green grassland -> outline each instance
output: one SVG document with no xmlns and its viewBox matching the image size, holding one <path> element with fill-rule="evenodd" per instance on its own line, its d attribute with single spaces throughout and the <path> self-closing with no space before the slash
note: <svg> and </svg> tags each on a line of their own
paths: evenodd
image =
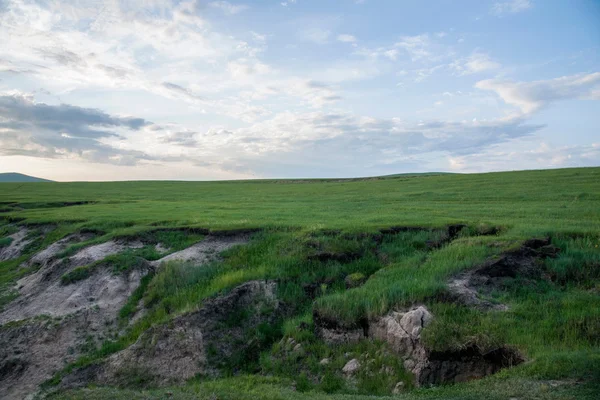
<svg viewBox="0 0 600 400">
<path fill-rule="evenodd" d="M 177 224 L 209 228 L 260 227 L 297 227 L 309 229 L 336 228 L 363 230 L 394 225 L 436 226 L 453 222 L 486 223 L 509 226 L 524 231 L 598 231 L 599 168 L 574 169 L 483 174 L 338 180 L 207 182 L 156 182 L 1 184 L 0 203 L 7 209 L 22 207 L 24 211 L 4 213 L 33 222 L 82 221 L 101 226 L 110 222 L 141 225 L 155 223 Z M 57 208 L 52 203 L 81 201 L 98 202 L 95 204 Z"/>
<path fill-rule="evenodd" d="M 44 226 L 53 226 L 49 233 L 37 236 L 20 259 L 0 262 L 0 307 L 16 296 L 9 289 L 18 278 L 36 269 L 18 266 L 38 250 L 71 233 L 93 231 L 97 235 L 85 243 L 67 248 L 62 256 L 71 254 L 82 246 L 115 238 L 139 238 L 168 244 L 173 249 L 182 249 L 213 231 L 241 229 L 254 231 L 250 244 L 225 251 L 221 260 L 198 268 L 172 262 L 146 277 L 120 313 L 123 331 L 57 374 L 47 385 L 49 389 L 71 370 L 97 361 L 135 342 L 144 330 L 201 306 L 204 301 L 252 279 L 277 279 L 279 299 L 294 306 L 292 314 L 275 325 L 250 333 L 256 344 L 251 353 L 235 354 L 221 379 L 195 378 L 184 386 L 160 389 L 145 385 L 139 376 L 119 388 L 94 387 L 53 393 L 54 398 L 81 399 L 121 398 L 234 399 L 364 399 L 391 395 L 395 383 L 404 381 L 406 390 L 395 397 L 401 399 L 596 399 L 600 392 L 600 168 L 589 168 L 462 175 L 442 174 L 339 180 L 279 180 L 218 182 L 11 183 L 0 183 L 0 247 L 17 224 L 29 225 L 33 235 Z M 328 346 L 314 335 L 314 312 L 351 326 L 361 319 L 385 315 L 389 310 L 424 303 L 436 317 L 423 338 L 431 349 L 443 351 L 475 346 L 484 350 L 507 344 L 519 350 L 528 362 L 478 381 L 435 388 L 414 389 L 410 377 L 382 343 L 370 342 L 337 347 Z M 532 237 L 548 237 L 561 251 L 558 257 L 544 261 L 545 279 L 532 280 L 517 276 L 508 288 L 490 294 L 490 301 L 508 305 L 508 311 L 482 311 L 445 301 L 446 281 L 453 275 L 490 259 Z M 64 285 L 87 277 L 93 268 L 112 268 L 115 274 L 137 266 L 137 259 L 158 259 L 151 246 L 115 255 L 63 278 Z M 373 369 L 365 369 L 349 384 L 338 372 L 350 356 L 368 360 Z M 353 255 L 346 260 L 318 260 L 313 257 L 315 251 Z M 443 240 L 447 224 L 466 224 L 454 240 Z M 142 319 L 129 323 L 133 308 L 142 300 L 147 312 Z M 285 346 L 291 340 L 302 345 L 303 352 L 295 353 Z M 358 287 L 347 287 L 348 277 L 366 282 Z M 389 234 L 386 227 L 416 227 Z M 315 296 L 308 296 L 305 287 L 315 287 Z M 332 361 L 324 366 L 319 361 L 325 357 Z M 377 374 L 383 368 L 390 368 L 389 374 Z"/>
</svg>

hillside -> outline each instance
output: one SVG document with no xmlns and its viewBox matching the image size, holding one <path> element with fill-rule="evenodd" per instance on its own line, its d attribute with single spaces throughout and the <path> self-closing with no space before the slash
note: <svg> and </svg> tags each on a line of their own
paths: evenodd
<svg viewBox="0 0 600 400">
<path fill-rule="evenodd" d="M 17 173 L 0 173 L 0 182 L 52 182 L 52 181 L 23 174 Z"/>
<path fill-rule="evenodd" d="M 392 176 L 373 179 L 298 181 L 53 183 L 47 185 L 0 183 L 0 398 L 21 398 L 34 393 L 57 399 L 371 399 L 393 395 L 400 399 L 595 399 L 600 391 L 600 168 L 571 169 L 459 175 Z"/>
</svg>

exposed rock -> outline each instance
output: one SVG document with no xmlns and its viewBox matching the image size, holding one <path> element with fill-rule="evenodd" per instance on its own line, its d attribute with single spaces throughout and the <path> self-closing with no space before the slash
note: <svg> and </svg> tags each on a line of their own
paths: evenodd
<svg viewBox="0 0 600 400">
<path fill-rule="evenodd" d="M 252 332 L 262 323 L 272 324 L 284 315 L 285 309 L 275 297 L 276 282 L 252 281 L 235 288 L 229 294 L 207 301 L 199 310 L 182 315 L 163 325 L 152 327 L 142 334 L 135 344 L 124 350 L 111 356 L 102 364 L 77 370 L 63 380 L 62 385 L 66 387 L 75 387 L 85 385 L 91 382 L 102 384 L 125 384 L 132 370 L 147 377 L 148 384 L 161 385 L 180 383 L 196 375 L 219 376 L 221 367 L 236 353 L 250 350 L 256 343 L 246 337 L 246 332 Z M 244 318 L 231 316 L 243 310 L 249 311 Z"/>
<path fill-rule="evenodd" d="M 393 351 L 401 355 L 407 360 L 413 360 L 415 364 L 426 358 L 426 351 L 420 342 L 420 337 L 422 329 L 432 321 L 433 317 L 424 306 L 419 306 L 405 313 L 393 312 L 388 315 L 383 317 L 369 325 L 369 337 L 379 340 L 387 342 Z M 405 363 L 405 368 L 410 365 Z M 415 371 L 413 367 L 410 371 Z"/>
<path fill-rule="evenodd" d="M 321 365 L 328 365 L 330 363 L 330 359 L 329 358 L 325 358 L 323 359 L 318 363 Z"/>
<path fill-rule="evenodd" d="M 18 232 L 8 236 L 8 237 L 12 239 L 11 243 L 7 246 L 3 247 L 0 247 L 0 261 L 4 261 L 16 258 L 20 256 L 23 249 L 32 241 L 29 239 L 27 239 L 28 230 L 25 228 L 20 228 Z"/>
<path fill-rule="evenodd" d="M 368 322 L 366 331 L 349 328 L 336 327 L 330 322 L 328 326 L 318 326 L 324 320 L 316 318 L 315 322 L 317 331 L 324 340 L 329 343 L 352 343 L 364 338 L 370 338 L 386 342 L 390 347 L 392 351 L 402 358 L 405 369 L 415 375 L 415 382 L 417 386 L 425 386 L 464 381 L 479 378 L 494 373 L 503 368 L 519 364 L 525 360 L 516 351 L 506 347 L 501 347 L 492 351 L 483 353 L 478 348 L 474 347 L 456 351 L 438 352 L 428 349 L 421 339 L 422 331 L 433 321 L 433 316 L 425 306 L 417 306 L 405 312 L 392 312 L 385 316 Z"/>
<path fill-rule="evenodd" d="M 455 276 L 448 284 L 451 301 L 460 303 L 464 305 L 477 307 L 483 309 L 506 310 L 507 306 L 500 304 L 494 304 L 480 297 L 480 293 L 488 293 L 494 290 L 503 288 L 509 280 L 518 276 L 525 279 L 541 279 L 543 271 L 543 259 L 550 257 L 556 257 L 560 249 L 552 245 L 549 238 L 526 240 L 520 248 L 504 253 L 497 258 L 491 259 L 480 266 Z"/>
<path fill-rule="evenodd" d="M 373 338 L 387 342 L 395 353 L 404 358 L 404 367 L 415 375 L 415 383 L 419 386 L 426 386 L 452 382 L 460 382 L 480 378 L 494 373 L 503 368 L 519 364 L 525 360 L 517 352 L 509 348 L 503 347 L 484 353 L 474 346 L 466 349 L 455 351 L 438 352 L 429 350 L 421 341 L 421 333 L 434 318 L 424 306 L 420 306 L 403 313 L 393 312 L 369 325 L 369 336 Z"/>
<path fill-rule="evenodd" d="M 352 375 L 356 373 L 360 367 L 360 362 L 356 359 L 352 359 L 346 363 L 342 370 L 343 373 L 347 375 Z"/>
</svg>

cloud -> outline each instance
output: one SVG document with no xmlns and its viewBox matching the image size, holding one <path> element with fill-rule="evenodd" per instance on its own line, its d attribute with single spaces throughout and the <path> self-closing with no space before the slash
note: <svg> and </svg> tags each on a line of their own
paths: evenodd
<svg viewBox="0 0 600 400">
<path fill-rule="evenodd" d="M 265 32 L 255 33 L 246 25 L 226 26 L 224 15 L 238 14 L 248 7 L 236 1 L 154 0 L 132 8 L 125 2 L 51 2 L 31 0 L 0 1 L 5 6 L 0 8 L 0 68 L 2 88 L 17 87 L 28 91 L 42 87 L 48 91 L 35 90 L 37 101 L 30 95 L 14 92 L 0 94 L 0 154 L 99 161 L 108 164 L 164 163 L 172 167 L 183 163 L 215 169 L 263 175 L 320 175 L 347 176 L 392 172 L 408 167 L 421 170 L 441 159 L 467 160 L 496 146 L 533 135 L 543 128 L 527 122 L 528 114 L 560 98 L 600 98 L 600 89 L 596 74 L 530 83 L 496 80 L 480 81 L 476 87 L 490 92 L 475 91 L 459 97 L 455 88 L 443 95 L 444 109 L 431 107 L 419 114 L 419 103 L 440 105 L 441 94 L 428 101 L 432 89 L 425 84 L 418 90 L 407 82 L 422 82 L 433 76 L 469 75 L 498 70 L 501 64 L 482 51 L 458 55 L 449 38 L 459 34 L 448 28 L 448 37 L 438 29 L 420 35 L 395 37 L 385 42 L 363 41 L 341 29 L 341 17 L 297 17 L 284 21 L 265 20 Z M 523 111 L 515 117 L 477 122 L 498 104 L 494 93 Z M 448 112 L 467 121 L 433 121 L 409 122 L 390 117 L 396 114 L 409 116 Z M 340 47 L 340 42 L 351 44 L 352 53 L 328 52 L 329 47 L 322 47 L 314 58 L 299 41 Z M 373 118 L 359 113 L 376 94 L 382 100 L 376 114 L 390 118 Z M 106 101 L 111 101 L 110 110 L 118 109 L 147 119 L 110 114 Z M 390 96 L 417 94 L 421 100 L 403 107 L 409 100 Z M 400 91 L 394 86 L 400 76 L 406 86 Z M 54 104 L 58 97 L 72 104 Z M 277 16 L 291 14 L 280 7 Z M 489 100 L 484 111 L 474 109 Z M 298 68 L 306 60 L 312 68 Z M 97 108 L 77 107 L 84 102 Z M 509 13 L 511 9 L 503 6 L 502 13 Z"/>
<path fill-rule="evenodd" d="M 113 116 L 96 109 L 84 108 L 65 104 L 55 105 L 36 103 L 31 96 L 14 93 L 0 95 L 0 155 L 24 155 L 49 158 L 69 157 L 76 155 L 91 161 L 125 164 L 131 164 L 144 159 L 152 159 L 140 151 L 126 151 L 117 149 L 102 142 L 103 139 L 122 139 L 120 132 L 124 130 L 138 131 L 152 124 L 141 118 Z"/>
<path fill-rule="evenodd" d="M 543 126 L 527 124 L 523 118 L 477 122 L 424 121 L 417 123 L 404 122 L 398 119 L 375 118 L 344 113 L 318 112 L 303 113 L 283 112 L 249 126 L 232 129 L 213 127 L 203 132 L 186 130 L 175 124 L 160 126 L 139 118 L 110 115 L 97 109 L 82 108 L 70 105 L 51 105 L 35 102 L 31 96 L 16 94 L 0 96 L 0 149 L 2 155 L 25 155 L 31 157 L 80 159 L 108 164 L 129 165 L 152 162 L 171 163 L 185 162 L 222 171 L 264 176 L 299 176 L 316 175 L 341 176 L 388 173 L 398 169 L 423 168 L 440 154 L 456 158 L 470 156 L 496 144 L 529 136 L 540 130 Z M 326 83 L 315 81 L 303 81 L 297 90 L 314 91 L 316 97 L 326 97 L 331 88 Z"/>
<path fill-rule="evenodd" d="M 493 91 L 499 96 L 508 104 L 518 107 L 525 114 L 531 114 L 552 103 L 557 101 L 571 99 L 591 99 L 596 100 L 600 99 L 600 72 L 567 76 L 554 79 L 529 82 L 518 82 L 503 80 L 484 80 L 476 83 L 476 87 L 480 89 Z"/>
<path fill-rule="evenodd" d="M 265 37 L 252 32 L 247 41 L 214 31 L 201 16 L 204 7 L 216 7 L 227 12 L 240 12 L 240 6 L 224 2 L 214 2 L 203 5 L 196 1 L 168 2 L 159 6 L 152 1 L 137 9 L 131 9 L 118 2 L 54 3 L 50 4 L 24 1 L 10 1 L 0 13 L 0 37 L 4 38 L 0 51 L 0 72 L 31 75 L 32 85 L 42 85 L 53 93 L 102 89 L 109 90 L 116 88 L 123 91 L 140 91 L 190 103 L 215 113 L 245 120 L 252 105 L 230 94 L 237 82 L 226 76 L 226 63 L 241 61 L 258 63 L 257 57 L 265 48 Z"/>
<path fill-rule="evenodd" d="M 170 82 L 164 82 L 163 81 L 162 86 L 169 91 L 176 94 L 177 95 L 182 95 L 190 99 L 195 100 L 204 100 L 203 97 L 193 93 L 190 89 L 181 86 Z"/>
<path fill-rule="evenodd" d="M 208 6 L 219 9 L 225 13 L 231 15 L 237 14 L 249 8 L 247 5 L 235 5 L 230 3 L 226 1 L 214 1 L 207 4 L 210 5 Z"/>
<path fill-rule="evenodd" d="M 492 60 L 490 56 L 487 54 L 479 52 L 475 52 L 467 58 L 456 60 L 449 66 L 461 75 L 469 75 L 497 69 L 501 67 L 500 64 Z"/>
<path fill-rule="evenodd" d="M 427 68 L 422 68 L 412 71 L 415 75 L 414 81 L 418 83 L 424 81 L 436 72 L 438 71 L 446 68 L 446 64 L 440 64 Z"/>
<path fill-rule="evenodd" d="M 509 13 L 518 13 L 524 11 L 533 7 L 533 2 L 530 0 L 511 0 L 507 1 L 497 2 L 493 4 L 490 12 L 495 15 L 501 15 Z"/>
<path fill-rule="evenodd" d="M 401 40 L 395 43 L 394 46 L 395 47 L 403 50 L 410 55 L 411 59 L 414 61 L 431 56 L 430 47 L 430 40 L 428 34 L 421 34 L 423 35 L 409 36 L 405 36 L 401 38 Z"/>
<path fill-rule="evenodd" d="M 291 164 L 304 165 L 305 170 L 323 168 L 324 172 L 335 166 L 346 169 L 346 175 L 359 174 L 369 170 L 373 173 L 383 172 L 385 168 L 397 168 L 401 163 L 420 158 L 425 159 L 432 154 L 438 153 L 458 157 L 475 153 L 492 145 L 517 138 L 527 137 L 540 130 L 544 126 L 527 124 L 523 119 L 502 120 L 478 122 L 474 121 L 462 122 L 428 121 L 415 124 L 393 119 L 381 119 L 333 113 L 316 113 L 296 114 L 287 112 L 278 114 L 270 119 L 245 128 L 235 129 L 225 142 L 220 143 L 220 149 L 228 154 L 236 154 L 235 167 L 237 172 L 262 171 L 277 171 L 272 164 L 284 160 Z M 216 162 L 226 170 L 229 164 Z M 293 174 L 297 176 L 301 172 L 297 169 Z"/>
<path fill-rule="evenodd" d="M 341 42 L 348 43 L 355 43 L 357 40 L 355 36 L 348 34 L 340 34 L 337 36 L 337 40 Z"/>
<path fill-rule="evenodd" d="M 97 137 L 104 136 L 104 132 L 87 128 L 91 126 L 106 127 L 123 127 L 134 130 L 138 130 L 142 127 L 151 123 L 141 118 L 111 116 L 97 109 L 85 108 L 63 104 L 55 106 L 34 102 L 30 96 L 16 94 L 0 96 L 0 116 L 7 120 L 25 121 L 30 124 L 37 127 L 55 129 L 72 135 Z"/>
<path fill-rule="evenodd" d="M 491 170 L 556 168 L 577 167 L 591 167 L 600 165 L 600 142 L 587 145 L 554 146 L 546 142 L 521 140 L 517 139 L 506 143 L 495 145 L 476 154 L 460 156 L 448 156 L 449 169 L 459 172 L 478 172 Z"/>
<path fill-rule="evenodd" d="M 182 131 L 180 132 L 174 132 L 167 135 L 161 138 L 162 142 L 169 144 L 173 144 L 183 146 L 188 146 L 192 147 L 198 145 L 198 141 L 195 137 L 197 133 L 188 131 Z"/>
</svg>

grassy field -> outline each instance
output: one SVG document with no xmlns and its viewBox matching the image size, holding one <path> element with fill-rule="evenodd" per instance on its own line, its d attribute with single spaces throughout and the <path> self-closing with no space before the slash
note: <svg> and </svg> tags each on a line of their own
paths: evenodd
<svg viewBox="0 0 600 400">
<path fill-rule="evenodd" d="M 389 396 L 396 382 L 405 382 L 406 392 L 397 396 L 401 399 L 596 399 L 600 391 L 600 168 L 461 175 L 431 175 L 339 180 L 204 182 L 32 183 L 0 183 L 0 246 L 7 245 L 15 224 L 26 224 L 34 229 L 51 224 L 55 229 L 33 242 L 20 259 L 0 262 L 0 307 L 15 296 L 9 289 L 19 277 L 33 271 L 18 266 L 34 252 L 72 232 L 93 231 L 98 234 L 83 245 L 123 237 L 153 239 L 178 250 L 201 239 L 210 231 L 257 228 L 249 244 L 223 253 L 223 260 L 200 268 L 173 263 L 146 277 L 119 316 L 127 327 L 132 309 L 141 300 L 148 311 L 146 315 L 57 375 L 54 384 L 72 368 L 92 363 L 133 343 L 148 327 L 163 323 L 244 282 L 255 279 L 277 279 L 279 298 L 294 306 L 294 314 L 262 334 L 257 353 L 240 355 L 221 380 L 194 379 L 182 387 L 160 389 L 141 387 L 83 389 L 53 394 L 57 398 L 80 399 L 120 398 L 293 399 L 366 399 L 368 395 Z M 341 324 L 351 325 L 362 318 L 370 318 L 417 303 L 425 303 L 436 317 L 424 340 L 431 348 L 441 351 L 475 345 L 483 349 L 506 345 L 516 348 L 529 360 L 522 365 L 476 382 L 429 389 L 412 389 L 411 378 L 379 342 L 334 348 L 314 336 L 313 313 L 334 318 Z M 544 262 L 545 279 L 530 281 L 517 276 L 509 287 L 491 294 L 490 301 L 506 304 L 510 310 L 484 312 L 442 300 L 448 277 L 477 265 L 533 237 L 549 237 L 561 251 L 559 257 Z M 156 259 L 150 247 L 112 256 L 64 279 L 65 284 L 87 277 L 94 268 L 112 268 L 115 274 L 136 266 L 136 258 Z M 385 376 L 366 372 L 350 385 L 338 374 L 349 354 L 369 358 L 377 368 L 390 367 L 394 372 Z M 321 261 L 310 258 L 316 248 L 329 253 L 352 254 L 352 259 Z M 467 224 L 453 241 L 442 241 L 447 224 Z M 381 229 L 400 226 L 424 228 L 387 235 L 378 233 Z M 291 354 L 284 346 L 290 338 L 304 347 L 303 354 Z M 351 276 L 366 283 L 356 288 L 347 288 L 346 278 Z M 318 288 L 314 301 L 303 289 L 309 284 Z M 156 228 L 196 228 L 190 231 L 159 232 Z M 80 245 L 67 249 L 63 256 L 73 253 Z M 332 361 L 325 366 L 318 362 L 325 357 Z"/>
<path fill-rule="evenodd" d="M 24 218 L 31 222 L 84 221 L 102 226 L 108 223 L 144 225 L 154 223 L 189 225 L 214 229 L 241 227 L 297 227 L 309 229 L 338 228 L 364 230 L 393 225 L 437 226 L 453 222 L 486 223 L 517 228 L 523 231 L 599 231 L 598 204 L 600 197 L 600 168 L 573 169 L 464 175 L 450 175 L 342 180 L 207 182 L 155 182 L 0 184 L 0 204 L 8 211 L 2 215 Z M 87 202 L 96 204 L 67 207 L 52 207 L 64 202 Z M 16 212 L 9 212 L 16 207 L 24 208 Z"/>
</svg>

